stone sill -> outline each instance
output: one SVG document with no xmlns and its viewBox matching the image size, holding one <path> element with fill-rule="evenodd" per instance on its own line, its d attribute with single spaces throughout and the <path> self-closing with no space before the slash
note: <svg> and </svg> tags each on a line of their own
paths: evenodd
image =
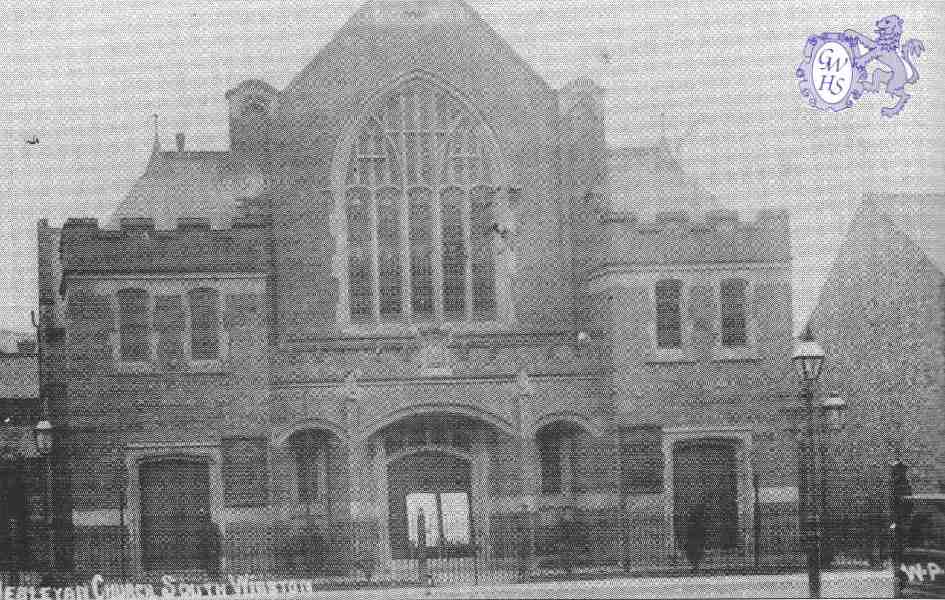
<svg viewBox="0 0 945 600">
<path fill-rule="evenodd" d="M 224 376 L 233 374 L 232 369 L 226 369 L 221 367 L 216 369 L 186 370 L 160 370 L 152 368 L 145 370 L 128 370 L 116 367 L 113 371 L 101 373 L 104 377 L 151 377 L 153 378 L 164 377 L 205 376 Z"/>
<path fill-rule="evenodd" d="M 651 364 L 688 364 L 697 362 L 696 359 L 683 352 L 669 352 L 651 351 L 651 353 L 644 358 L 644 362 Z"/>
<path fill-rule="evenodd" d="M 233 371 L 225 367 L 222 361 L 218 359 L 209 359 L 207 360 L 193 360 L 174 368 L 160 368 L 150 361 L 117 361 L 111 374 L 120 376 L 127 375 L 150 375 L 154 376 L 187 375 L 202 375 L 227 374 Z"/>
<path fill-rule="evenodd" d="M 713 362 L 760 362 L 762 358 L 755 347 L 729 349 L 716 346 L 711 349 L 709 359 Z M 692 349 L 687 349 L 683 351 L 651 351 L 644 359 L 644 363 L 657 365 L 662 364 L 693 364 L 700 360 L 692 355 Z"/>
<path fill-rule="evenodd" d="M 730 347 L 717 346 L 712 347 L 712 360 L 715 362 L 755 362 L 761 360 L 756 347 L 752 346 Z"/>
</svg>

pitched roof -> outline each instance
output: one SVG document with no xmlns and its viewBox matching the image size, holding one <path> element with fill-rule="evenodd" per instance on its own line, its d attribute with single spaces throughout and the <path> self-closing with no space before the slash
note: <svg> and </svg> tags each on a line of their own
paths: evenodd
<svg viewBox="0 0 945 600">
<path fill-rule="evenodd" d="M 864 210 L 874 210 L 887 216 L 896 228 L 919 246 L 927 257 L 939 271 L 945 274 L 945 193 L 923 193 L 921 194 L 871 194 L 864 199 L 863 206 Z"/>
<path fill-rule="evenodd" d="M 318 51 L 312 61 L 296 75 L 282 92 L 287 93 L 298 88 L 317 71 L 331 65 L 328 69 L 348 68 L 348 63 L 336 66 L 337 54 L 348 55 L 350 40 L 359 31 L 393 30 L 401 38 L 408 29 L 425 29 L 457 24 L 466 29 L 474 28 L 486 32 L 490 38 L 510 54 L 524 71 L 537 82 L 550 91 L 550 86 L 540 74 L 501 36 L 486 22 L 478 12 L 463 0 L 365 0 L 351 16 Z"/>
<path fill-rule="evenodd" d="M 37 360 L 35 354 L 0 354 L 0 398 L 38 398 L 38 385 Z"/>
<path fill-rule="evenodd" d="M 178 217 L 207 217 L 214 228 L 228 228 L 237 212 L 237 201 L 242 198 L 256 196 L 262 189 L 262 175 L 254 165 L 232 159 L 228 151 L 200 151 L 166 152 L 155 149 L 144 172 L 134 184 L 126 196 L 114 211 L 109 222 L 109 227 L 117 227 L 122 217 L 150 217 L 154 219 L 156 229 L 175 229 Z"/>
<path fill-rule="evenodd" d="M 687 173 L 667 148 L 662 145 L 637 147 L 615 147 L 610 150 L 609 182 L 611 209 L 616 212 L 628 211 L 637 213 L 643 219 L 659 212 L 684 210 L 689 213 L 693 220 L 700 220 L 705 211 L 718 208 L 717 199 L 706 191 L 695 176 Z"/>
</svg>

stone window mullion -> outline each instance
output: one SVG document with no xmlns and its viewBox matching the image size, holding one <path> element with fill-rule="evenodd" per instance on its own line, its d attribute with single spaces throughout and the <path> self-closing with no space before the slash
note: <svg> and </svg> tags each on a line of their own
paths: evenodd
<svg viewBox="0 0 945 600">
<path fill-rule="evenodd" d="M 182 298 L 183 320 L 183 326 L 181 346 L 181 354 L 183 358 L 189 362 L 193 361 L 192 341 L 192 312 L 188 294 L 186 292 Z"/>
<path fill-rule="evenodd" d="M 430 196 L 430 206 L 431 214 L 430 225 L 432 232 L 432 238 L 431 242 L 432 250 L 431 258 L 433 273 L 433 285 L 434 319 L 440 323 L 444 320 L 443 299 L 443 248 L 441 196 L 440 190 L 434 190 Z"/>
<path fill-rule="evenodd" d="M 473 253 L 471 233 L 471 196 L 468 192 L 463 194 L 462 199 L 462 211 L 463 233 L 466 253 L 465 286 L 465 319 L 468 321 L 473 318 L 473 276 L 472 272 L 473 264 Z"/>
<path fill-rule="evenodd" d="M 156 295 L 153 293 L 148 293 L 148 300 L 146 329 L 148 340 L 149 353 L 148 362 L 155 362 L 157 358 L 157 347 L 158 337 L 156 334 L 154 325 L 155 321 L 156 301 Z"/>
<path fill-rule="evenodd" d="M 403 187 L 400 196 L 400 233 L 401 273 L 401 284 L 402 288 L 401 297 L 402 314 L 405 321 L 410 323 L 413 319 L 412 300 L 412 275 L 413 263 L 411 254 L 410 223 L 411 216 L 410 211 L 410 193 Z"/>
<path fill-rule="evenodd" d="M 113 360 L 117 362 L 122 361 L 121 350 L 121 324 L 120 305 L 117 294 L 110 294 L 109 301 L 111 307 L 113 318 L 113 333 L 110 337 L 110 341 L 112 345 L 112 352 Z"/>
<path fill-rule="evenodd" d="M 374 258 L 371 262 L 371 277 L 373 288 L 372 301 L 373 322 L 380 323 L 380 265 L 378 230 L 378 199 L 377 195 L 374 191 L 369 189 L 367 201 L 369 202 L 370 227 L 371 253 Z"/>
</svg>

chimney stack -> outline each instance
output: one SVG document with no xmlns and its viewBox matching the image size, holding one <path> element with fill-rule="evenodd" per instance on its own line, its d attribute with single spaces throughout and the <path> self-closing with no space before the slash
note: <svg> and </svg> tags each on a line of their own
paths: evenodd
<svg viewBox="0 0 945 600">
<path fill-rule="evenodd" d="M 185 146 L 185 134 L 182 132 L 176 134 L 176 139 L 177 151 L 180 153 L 184 152 Z"/>
</svg>

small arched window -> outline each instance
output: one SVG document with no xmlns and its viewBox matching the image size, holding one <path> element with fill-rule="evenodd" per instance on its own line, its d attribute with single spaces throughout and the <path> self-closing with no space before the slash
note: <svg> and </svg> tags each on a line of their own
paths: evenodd
<svg viewBox="0 0 945 600">
<path fill-rule="evenodd" d="M 302 503 L 315 503 L 326 494 L 327 490 L 328 441 L 326 435 L 319 431 L 306 430 L 293 435 L 291 439 L 292 450 L 295 455 L 298 499 Z"/>
<path fill-rule="evenodd" d="M 149 295 L 146 291 L 138 289 L 122 289 L 117 292 L 120 356 L 121 360 L 138 361 L 145 361 L 150 359 Z"/>
<path fill-rule="evenodd" d="M 219 315 L 219 295 L 216 290 L 209 288 L 199 288 L 190 291 L 188 295 L 191 319 L 191 357 L 195 360 L 219 359 L 219 334 L 220 330 Z"/>
<path fill-rule="evenodd" d="M 747 303 L 746 299 L 747 283 L 744 279 L 724 279 L 720 284 L 721 334 L 721 342 L 723 346 L 743 346 L 747 344 Z"/>
<path fill-rule="evenodd" d="M 542 428 L 536 435 L 539 455 L 542 494 L 555 494 L 578 491 L 577 462 L 577 445 L 581 430 L 572 424 L 558 422 Z"/>
<path fill-rule="evenodd" d="M 656 334 L 657 348 L 666 349 L 680 348 L 682 344 L 682 312 L 681 308 L 682 290 L 682 281 L 674 279 L 658 281 L 655 288 L 656 310 Z"/>
<path fill-rule="evenodd" d="M 446 319 L 451 320 L 488 320 L 496 318 L 496 271 L 492 236 L 498 185 L 497 152 L 482 122 L 451 94 L 428 83 L 418 80 L 389 96 L 372 110 L 353 144 L 348 159 L 344 192 L 348 242 L 348 304 L 352 322 Z"/>
</svg>

